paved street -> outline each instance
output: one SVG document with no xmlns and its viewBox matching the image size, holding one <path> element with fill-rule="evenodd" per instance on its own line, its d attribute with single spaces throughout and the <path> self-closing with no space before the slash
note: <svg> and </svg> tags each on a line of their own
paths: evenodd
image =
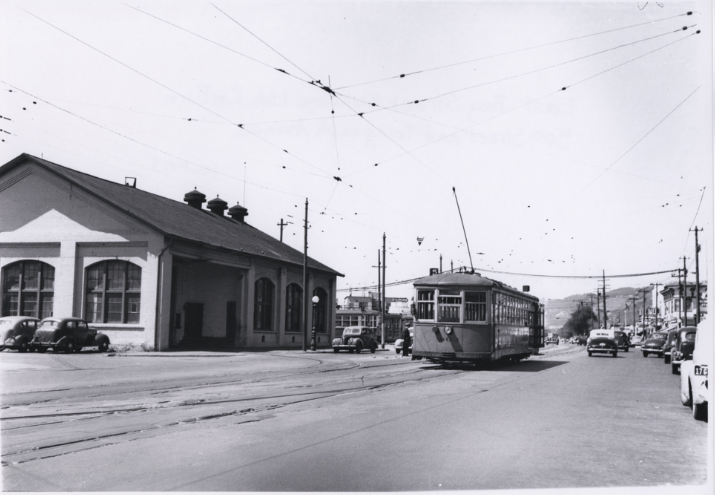
<svg viewBox="0 0 715 495">
<path fill-rule="evenodd" d="M 584 347 L 562 344 L 519 364 L 483 369 L 439 366 L 398 357 L 392 349 L 359 355 L 286 351 L 255 353 L 150 353 L 107 356 L 95 353 L 46 355 L 5 352 L 0 355 L 2 375 L 2 470 L 4 491 L 176 490 L 181 491 L 364 491 L 696 485 L 705 483 L 707 424 L 693 420 L 689 409 L 679 405 L 678 378 L 657 357 L 643 358 L 640 352 L 619 353 L 618 357 L 587 357 Z"/>
</svg>

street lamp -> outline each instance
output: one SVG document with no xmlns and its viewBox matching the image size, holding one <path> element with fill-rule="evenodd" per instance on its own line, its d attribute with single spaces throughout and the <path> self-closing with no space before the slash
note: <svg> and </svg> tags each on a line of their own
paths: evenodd
<svg viewBox="0 0 715 495">
<path fill-rule="evenodd" d="M 316 313 L 317 305 L 319 302 L 319 298 L 316 294 L 312 298 L 312 306 L 313 310 L 312 315 L 312 323 L 311 348 L 312 351 L 316 351 Z"/>
</svg>

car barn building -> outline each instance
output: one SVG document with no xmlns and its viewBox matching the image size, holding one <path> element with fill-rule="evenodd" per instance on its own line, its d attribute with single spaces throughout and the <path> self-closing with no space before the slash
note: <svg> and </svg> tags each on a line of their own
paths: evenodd
<svg viewBox="0 0 715 495">
<path fill-rule="evenodd" d="M 205 195 L 196 190 L 186 193 L 183 203 L 73 170 L 24 153 L 0 168 L 0 261 L 1 279 L 0 316 L 81 317 L 110 337 L 113 345 L 139 346 L 150 349 L 217 347 L 224 348 L 302 347 L 303 283 L 303 254 L 244 222 L 249 211 L 238 204 L 230 208 L 220 197 L 210 200 L 204 210 Z M 315 323 L 318 347 L 329 347 L 333 336 L 334 307 L 337 271 L 309 258 L 307 297 L 319 296 L 313 323 L 313 310 L 308 312 L 308 329 Z"/>
</svg>

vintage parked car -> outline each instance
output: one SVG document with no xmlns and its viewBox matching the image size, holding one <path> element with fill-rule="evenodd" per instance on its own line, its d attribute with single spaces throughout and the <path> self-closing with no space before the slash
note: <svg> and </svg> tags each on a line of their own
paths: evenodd
<svg viewBox="0 0 715 495">
<path fill-rule="evenodd" d="M 693 359 L 692 358 L 697 329 L 697 327 L 685 327 L 677 330 L 677 336 L 676 343 L 672 351 L 672 357 L 671 364 L 672 374 L 679 374 L 681 365 L 684 361 Z"/>
<path fill-rule="evenodd" d="M 100 352 L 106 352 L 110 344 L 109 337 L 88 326 L 85 320 L 73 317 L 61 318 L 52 317 L 43 319 L 35 333 L 30 345 L 33 350 L 44 353 L 50 347 L 56 352 L 63 351 L 67 353 L 79 352 L 85 347 L 97 347 Z"/>
<path fill-rule="evenodd" d="M 6 349 L 16 349 L 20 352 L 27 352 L 30 348 L 30 343 L 34 336 L 39 320 L 38 318 L 23 316 L 9 316 L 0 318 L 0 351 Z"/>
<path fill-rule="evenodd" d="M 587 337 L 583 336 L 584 335 L 580 335 L 575 338 L 576 340 L 576 344 L 579 345 L 585 346 L 587 343 Z"/>
<path fill-rule="evenodd" d="M 614 337 L 616 341 L 618 349 L 622 349 L 625 352 L 629 352 L 630 344 L 628 336 L 625 332 L 614 330 Z"/>
<path fill-rule="evenodd" d="M 666 341 L 663 348 L 664 364 L 670 364 L 672 351 L 675 346 L 677 338 L 678 333 L 678 329 L 673 329 L 668 331 Z"/>
<path fill-rule="evenodd" d="M 587 343 L 587 349 L 589 357 L 591 357 L 593 353 L 605 353 L 612 354 L 613 357 L 617 357 L 618 347 L 615 337 L 614 330 L 602 329 L 593 329 L 590 333 Z"/>
<path fill-rule="evenodd" d="M 680 370 L 681 384 L 681 401 L 683 405 L 692 407 L 693 416 L 696 420 L 707 421 L 708 411 L 708 371 L 712 366 L 713 337 L 712 328 L 707 320 L 699 323 L 697 328 L 692 359 L 682 362 Z"/>
<path fill-rule="evenodd" d="M 663 357 L 664 352 L 663 348 L 665 345 L 667 338 L 667 332 L 654 332 L 641 346 L 643 357 L 648 357 L 649 354 L 655 354 L 659 357 Z"/>
<path fill-rule="evenodd" d="M 402 352 L 404 341 L 404 339 L 400 338 L 397 338 L 394 343 L 395 347 L 395 351 L 398 355 Z M 414 333 L 413 328 L 409 328 L 410 339 L 411 339 L 410 345 L 408 348 L 408 352 L 411 353 L 412 349 L 412 343 L 414 340 Z"/>
<path fill-rule="evenodd" d="M 351 353 L 354 352 L 359 353 L 364 349 L 369 349 L 371 353 L 375 353 L 378 346 L 376 337 L 372 329 L 367 327 L 345 327 L 343 331 L 342 337 L 333 339 L 332 346 L 335 353 L 341 350 L 346 350 Z"/>
</svg>

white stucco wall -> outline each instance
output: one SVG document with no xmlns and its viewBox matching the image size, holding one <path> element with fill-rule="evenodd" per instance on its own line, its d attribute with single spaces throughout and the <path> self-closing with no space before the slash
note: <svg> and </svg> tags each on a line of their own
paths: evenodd
<svg viewBox="0 0 715 495">
<path fill-rule="evenodd" d="M 85 268 L 96 262 L 106 260 L 125 260 L 142 267 L 141 304 L 139 324 L 91 324 L 108 335 L 112 344 L 124 344 L 154 346 L 155 334 L 157 275 L 157 257 L 164 245 L 163 237 L 96 198 L 73 187 L 69 183 L 37 166 L 27 165 L 14 169 L 0 180 L 0 269 L 19 260 L 38 260 L 55 267 L 55 282 L 53 316 L 73 316 L 84 317 L 85 306 Z"/>
</svg>

